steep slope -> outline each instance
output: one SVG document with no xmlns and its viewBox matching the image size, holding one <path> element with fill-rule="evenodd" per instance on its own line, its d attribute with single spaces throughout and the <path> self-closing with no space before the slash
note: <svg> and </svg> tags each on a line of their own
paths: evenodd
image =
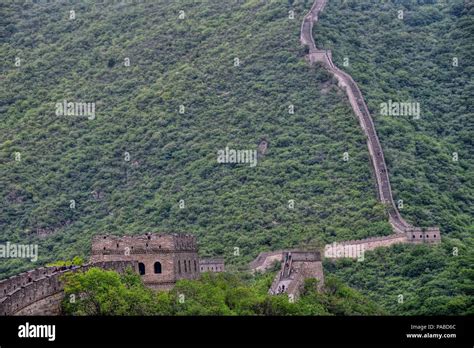
<svg viewBox="0 0 474 348">
<path fill-rule="evenodd" d="M 89 252 L 91 236 L 100 233 L 141 233 L 147 230 L 180 231 L 198 234 L 202 255 L 221 255 L 233 266 L 244 265 L 261 251 L 387 234 L 391 232 L 384 209 L 377 201 L 365 140 L 345 96 L 322 69 L 308 67 L 298 40 L 301 22 L 312 1 L 269 2 L 251 1 L 244 3 L 211 1 L 198 3 L 74 4 L 76 19 L 69 19 L 71 4 L 58 2 L 47 5 L 0 3 L 2 29 L 0 54 L 2 61 L 0 144 L 0 219 L 0 242 L 39 243 L 39 263 Z M 403 216 L 416 225 L 440 225 L 446 238 L 442 245 L 434 248 L 402 246 L 369 254 L 365 263 L 343 261 L 325 266 L 395 313 L 467 313 L 472 307 L 471 255 L 472 249 L 472 129 L 469 116 L 472 67 L 461 62 L 472 61 L 472 45 L 468 40 L 472 10 L 465 2 L 425 6 L 411 1 L 377 4 L 367 1 L 330 1 L 314 33 L 322 47 L 333 50 L 333 61 L 340 66 L 348 56 L 350 63 L 345 69 L 357 81 L 368 104 L 385 153 L 396 200 L 404 200 Z M 264 139 L 269 147 L 255 168 L 245 164 L 218 164 L 217 152 L 227 146 L 234 149 L 257 149 Z M 390 100 L 420 100 L 423 112 L 421 121 L 378 115 L 379 105 Z M 95 102 L 95 118 L 55 115 L 57 102 Z M 28 260 L 10 259 L 0 264 L 2 276 L 33 268 Z M 399 6 L 406 10 L 406 22 L 395 22 Z M 398 295 L 413 296 L 406 306 L 398 305 Z M 460 58 L 457 69 L 447 68 L 455 55 Z M 452 152 L 459 153 L 459 161 L 452 161 Z M 130 58 L 130 66 L 124 66 L 125 58 Z"/>
<path fill-rule="evenodd" d="M 328 271 L 335 272 L 351 285 L 362 290 L 391 312 L 404 315 L 461 314 L 472 314 L 474 310 L 473 286 L 474 274 L 470 270 L 474 255 L 472 208 L 473 189 L 472 134 L 472 60 L 474 47 L 468 38 L 473 29 L 472 18 L 474 7 L 464 1 L 426 5 L 408 1 L 402 4 L 347 1 L 343 3 L 329 2 L 320 19 L 323 24 L 315 28 L 315 35 L 325 48 L 332 50 L 334 63 L 342 65 L 359 83 L 371 112 L 385 152 L 397 203 L 408 220 L 419 225 L 440 224 L 445 240 L 441 246 L 433 247 L 419 246 L 415 247 L 399 246 L 386 250 L 369 253 L 365 262 L 358 263 L 345 261 L 325 264 Z M 421 115 L 387 115 L 382 113 L 383 106 L 393 102 L 414 102 L 420 105 Z"/>
<path fill-rule="evenodd" d="M 472 135 L 473 85 L 472 81 L 474 46 L 469 38 L 473 30 L 472 18 L 474 7 L 463 0 L 436 4 L 411 1 L 399 3 L 387 2 L 378 4 L 367 1 L 348 1 L 342 4 L 330 0 L 320 19 L 324 24 L 316 27 L 314 34 L 322 48 L 332 50 L 334 63 L 342 67 L 356 80 L 366 100 L 380 138 L 390 173 L 395 202 L 401 201 L 401 213 L 408 221 L 416 225 L 440 225 L 443 233 L 453 233 L 457 236 L 466 236 L 465 229 L 472 225 L 473 181 Z M 419 103 L 420 115 L 384 115 L 382 106 L 391 102 Z"/>
<path fill-rule="evenodd" d="M 362 94 L 357 84 L 350 75 L 336 67 L 332 60 L 332 52 L 328 50 L 322 50 L 317 48 L 312 34 L 313 23 L 317 20 L 319 15 L 327 4 L 327 0 L 315 0 L 309 12 L 304 18 L 301 29 L 300 39 L 302 44 L 309 46 L 309 53 L 308 57 L 310 62 L 321 62 L 330 73 L 332 73 L 337 80 L 339 85 L 347 94 L 350 103 L 354 112 L 358 119 L 362 129 L 367 138 L 367 143 L 374 177 L 377 187 L 377 194 L 378 200 L 386 206 L 390 223 L 396 233 L 403 233 L 414 228 L 407 222 L 400 215 L 398 208 L 393 199 L 389 176 L 389 172 L 385 162 L 383 151 L 373 121 Z"/>
<path fill-rule="evenodd" d="M 1 53 L 4 73 L 0 155 L 2 202 L 0 221 L 3 241 L 39 244 L 39 262 L 89 253 L 91 235 L 102 233 L 142 233 L 146 231 L 180 231 L 198 234 L 202 255 L 222 255 L 229 264 L 244 265 L 261 251 L 294 246 L 313 240 L 328 242 L 391 233 L 383 207 L 376 202 L 363 135 L 355 126 L 351 110 L 325 72 L 307 67 L 298 38 L 302 17 L 310 3 L 222 3 L 212 1 L 192 4 L 164 3 L 84 5 L 74 5 L 76 19 L 69 20 L 71 6 L 58 2 L 47 5 L 1 5 L 7 22 Z M 264 138 L 269 147 L 256 166 L 217 163 L 217 152 L 227 146 L 232 149 L 256 149 Z M 95 117 L 56 116 L 56 102 L 95 102 Z M 27 261 L 12 259 L 2 263 L 1 273 L 8 274 L 33 267 Z M 14 66 L 15 57 L 21 58 L 21 67 Z M 130 58 L 130 67 L 124 66 L 125 58 Z M 21 161 L 15 161 L 16 152 L 21 153 Z M 344 152 L 349 153 L 349 161 L 344 161 Z M 184 19 L 179 18 L 181 9 L 186 14 Z M 180 210 L 179 200 L 184 200 L 184 208 Z M 296 11 L 291 20 L 289 10 Z"/>
</svg>

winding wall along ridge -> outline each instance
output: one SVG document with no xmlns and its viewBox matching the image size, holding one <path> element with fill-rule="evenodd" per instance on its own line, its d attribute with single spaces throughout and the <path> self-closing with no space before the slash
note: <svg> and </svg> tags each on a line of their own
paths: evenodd
<svg viewBox="0 0 474 348">
<path fill-rule="evenodd" d="M 437 227 L 418 228 L 413 226 L 402 218 L 394 202 L 392 194 L 388 171 L 385 161 L 382 148 L 372 119 L 359 87 L 350 75 L 336 67 L 332 61 L 332 54 L 330 50 L 317 49 L 312 33 L 313 25 L 318 19 L 319 14 L 327 4 L 327 0 L 315 0 L 310 10 L 305 16 L 301 25 L 300 36 L 301 44 L 309 47 L 308 56 L 310 63 L 321 62 L 336 78 L 340 87 L 347 93 L 350 104 L 359 121 L 361 127 L 366 134 L 372 169 L 376 178 L 377 194 L 377 199 L 386 205 L 389 216 L 389 221 L 396 235 L 371 237 L 359 240 L 344 241 L 325 245 L 325 258 L 349 257 L 345 255 L 339 256 L 336 251 L 342 246 L 361 246 L 365 250 L 370 250 L 399 243 L 425 243 L 432 244 L 441 242 L 441 233 Z M 268 269 L 277 261 L 281 262 L 285 250 L 270 252 L 262 252 L 248 267 L 253 271 L 264 271 Z M 277 275 L 275 282 L 279 279 Z"/>
<path fill-rule="evenodd" d="M 336 67 L 333 63 L 331 51 L 318 49 L 314 41 L 312 34 L 313 23 L 317 21 L 319 13 L 322 11 L 327 3 L 327 0 L 315 0 L 310 10 L 304 18 L 301 28 L 300 40 L 303 45 L 309 46 L 309 56 L 310 62 L 321 61 L 331 73 L 332 72 L 337 79 L 340 86 L 346 91 L 351 105 L 367 138 L 367 142 L 370 155 L 372 168 L 375 175 L 377 187 L 377 199 L 388 207 L 389 221 L 395 232 L 402 233 L 414 227 L 402 218 L 394 202 L 392 194 L 388 171 L 385 161 L 382 148 L 372 119 L 359 87 L 350 75 Z"/>
</svg>

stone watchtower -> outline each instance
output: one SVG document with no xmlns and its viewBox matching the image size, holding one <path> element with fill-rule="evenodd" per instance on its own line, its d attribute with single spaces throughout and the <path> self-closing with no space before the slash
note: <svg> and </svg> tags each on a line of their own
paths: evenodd
<svg viewBox="0 0 474 348">
<path fill-rule="evenodd" d="M 200 262 L 200 272 L 224 272 L 225 270 L 224 259 L 219 258 L 217 259 L 201 259 Z"/>
<path fill-rule="evenodd" d="M 185 234 L 152 234 L 148 233 L 144 235 L 132 236 L 117 236 L 109 235 L 95 236 L 92 241 L 91 262 L 104 261 L 137 261 L 139 273 L 142 277 L 144 284 L 152 288 L 159 290 L 172 288 L 176 281 L 180 279 L 197 279 L 200 275 L 200 271 L 197 244 L 196 239 L 193 235 Z"/>
<path fill-rule="evenodd" d="M 420 228 L 416 227 L 406 228 L 406 238 L 407 242 L 419 244 L 421 243 L 436 244 L 441 242 L 441 234 L 440 229 L 436 227 Z"/>
</svg>

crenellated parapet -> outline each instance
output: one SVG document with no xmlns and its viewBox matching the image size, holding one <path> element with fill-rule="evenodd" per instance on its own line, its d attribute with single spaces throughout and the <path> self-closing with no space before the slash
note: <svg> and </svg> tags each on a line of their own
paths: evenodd
<svg viewBox="0 0 474 348">
<path fill-rule="evenodd" d="M 201 272 L 224 272 L 225 270 L 224 259 L 220 258 L 215 258 L 217 259 L 200 259 L 199 263 L 200 271 Z"/>
<path fill-rule="evenodd" d="M 120 236 L 110 235 L 95 236 L 92 241 L 91 254 L 90 262 L 105 261 L 138 261 L 138 271 L 145 285 L 157 290 L 164 290 L 172 288 L 178 279 L 196 279 L 200 276 L 200 272 L 198 252 L 196 237 L 190 234 L 181 234 L 173 233 L 169 234 L 155 233 L 148 233 L 141 235 Z"/>
<path fill-rule="evenodd" d="M 19 288 L 28 284 L 35 280 L 45 277 L 55 272 L 57 268 L 53 267 L 43 267 L 25 272 L 0 281 L 0 298 L 5 296 L 8 294 L 13 292 Z"/>
<path fill-rule="evenodd" d="M 423 243 L 432 244 L 439 243 L 441 239 L 439 228 L 433 227 L 424 229 L 420 228 L 411 228 L 403 233 L 398 233 L 386 236 L 377 237 L 373 237 L 357 240 L 352 240 L 332 243 L 325 246 L 325 258 L 331 259 L 344 258 L 356 258 L 363 260 L 365 251 L 369 251 L 381 247 L 387 247 L 392 245 L 401 243 L 406 244 L 419 244 Z"/>
<path fill-rule="evenodd" d="M 122 273 L 128 266 L 140 275 L 144 284 L 152 289 L 161 290 L 167 290 L 173 287 L 179 279 L 198 279 L 201 267 L 204 271 L 219 272 L 225 271 L 223 259 L 209 259 L 199 260 L 196 237 L 190 234 L 176 234 L 147 233 L 142 235 L 119 236 L 113 235 L 104 235 L 96 236 L 92 239 L 90 263 L 80 266 L 56 267 L 44 267 L 25 272 L 7 279 L 0 281 L 0 315 L 11 315 L 58 314 L 63 293 L 63 283 L 60 278 L 65 274 L 81 271 L 86 271 L 92 267 L 115 270 Z"/>
<path fill-rule="evenodd" d="M 92 247 L 91 254 L 92 256 L 136 254 L 165 253 L 170 252 L 174 253 L 179 252 L 193 252 L 197 250 L 197 245 L 195 236 L 188 234 L 160 234 L 148 233 L 143 235 L 123 236 L 107 235 L 95 236 L 92 241 Z"/>
<path fill-rule="evenodd" d="M 90 263 L 81 266 L 43 267 L 28 271 L 0 281 L 0 315 L 18 315 L 59 314 L 60 303 L 63 296 L 63 286 L 62 275 L 82 271 L 86 271 L 92 267 L 122 272 L 129 267 L 141 276 L 143 283 L 150 288 L 158 290 L 167 290 L 172 288 L 179 279 L 199 279 L 201 269 L 205 272 L 225 272 L 224 259 L 219 258 L 199 260 L 196 237 L 190 234 L 171 234 L 147 233 L 142 235 L 119 236 L 113 235 L 104 235 L 96 236 L 92 239 Z"/>
<path fill-rule="evenodd" d="M 64 285 L 62 281 L 62 276 L 69 273 L 80 272 L 84 272 L 93 267 L 98 267 L 104 269 L 110 269 L 122 273 L 128 268 L 135 270 L 138 268 L 136 262 L 122 261 L 114 261 L 112 262 L 103 262 L 91 263 L 80 266 L 56 267 L 44 267 L 32 270 L 0 281 L 0 315 L 33 314 L 39 315 L 47 313 L 55 313 L 59 312 L 59 303 L 58 299 L 61 299 Z M 42 306 L 33 307 L 40 302 Z M 47 300 L 54 297 L 54 301 Z"/>
<path fill-rule="evenodd" d="M 433 244 L 441 242 L 441 233 L 438 227 L 418 228 L 420 227 L 412 227 L 406 229 L 406 234 L 407 242 L 414 243 L 426 243 Z"/>
<path fill-rule="evenodd" d="M 382 236 L 377 236 L 356 240 L 350 240 L 338 242 L 336 242 L 337 244 L 344 245 L 364 244 L 372 242 L 384 241 L 397 240 L 397 239 L 405 241 L 406 240 L 406 236 L 395 234 L 390 234 L 392 235 Z"/>
<path fill-rule="evenodd" d="M 377 199 L 386 206 L 390 223 L 395 233 L 405 234 L 408 233 L 414 233 L 414 227 L 407 222 L 402 218 L 394 201 L 390 183 L 389 172 L 386 164 L 382 147 L 375 129 L 374 123 L 362 94 L 357 84 L 351 76 L 333 64 L 331 51 L 320 49 L 316 46 L 312 33 L 313 23 L 318 20 L 319 14 L 324 8 L 328 0 L 315 0 L 309 12 L 305 16 L 301 26 L 300 41 L 302 45 L 308 46 L 309 50 L 308 57 L 310 63 L 321 62 L 326 69 L 334 75 L 338 82 L 338 86 L 345 91 L 347 95 L 352 108 L 357 117 L 361 127 L 366 137 L 370 158 L 372 171 L 376 181 L 377 189 Z M 439 230 L 426 234 L 427 242 L 432 243 L 431 237 L 436 235 L 434 243 L 440 239 L 440 234 Z M 419 242 L 419 233 L 415 238 L 415 234 L 409 235 L 413 242 Z"/>
</svg>

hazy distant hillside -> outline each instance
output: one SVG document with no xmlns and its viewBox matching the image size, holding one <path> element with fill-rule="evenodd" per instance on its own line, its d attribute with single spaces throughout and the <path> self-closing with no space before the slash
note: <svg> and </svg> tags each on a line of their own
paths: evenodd
<svg viewBox="0 0 474 348">
<path fill-rule="evenodd" d="M 91 237 L 98 233 L 130 234 L 155 231 L 196 233 L 202 256 L 223 256 L 229 266 L 242 267 L 261 251 L 392 233 L 382 205 L 377 204 L 365 138 L 345 96 L 322 68 L 307 66 L 299 39 L 300 22 L 313 1 L 153 1 L 143 4 L 106 4 L 54 2 L 48 5 L 0 3 L 1 38 L 0 159 L 0 242 L 39 243 L 39 261 L 34 265 L 25 260 L 11 259 L 0 262 L 0 275 L 7 276 L 54 260 L 88 255 Z M 417 249 L 420 258 L 445 255 L 431 276 L 443 283 L 441 305 L 460 295 L 460 313 L 472 306 L 471 287 L 458 284 L 470 279 L 468 256 L 473 229 L 472 96 L 472 44 L 467 35 L 472 32 L 472 9 L 461 1 L 440 5 L 419 5 L 420 1 L 389 1 L 378 5 L 368 0 L 330 1 L 314 31 L 318 44 L 333 50 L 334 62 L 356 78 L 372 111 L 386 156 L 396 198 L 404 201 L 403 215 L 418 225 L 440 225 L 446 242 L 435 248 L 405 246 L 389 250 L 397 284 L 386 281 L 381 270 L 388 261 L 370 254 L 367 263 L 347 263 L 326 266 L 394 312 L 403 313 L 393 302 L 400 291 L 414 291 L 433 280 L 422 278 L 421 266 L 407 261 Z M 380 103 L 401 98 L 421 102 L 421 120 L 377 115 Z M 264 140 L 269 146 L 254 168 L 248 164 L 221 164 L 216 160 L 219 149 L 256 150 Z M 65 102 L 95 103 L 94 117 L 58 115 L 56 104 Z M 397 23 L 396 10 L 405 8 L 407 21 Z M 460 246 L 460 257 L 450 257 L 453 245 Z M 459 57 L 459 67 L 450 66 L 453 56 Z M 347 68 L 342 65 L 345 56 L 351 61 Z M 452 161 L 452 152 L 460 154 L 457 162 Z M 367 281 L 368 271 L 378 274 Z"/>
</svg>

